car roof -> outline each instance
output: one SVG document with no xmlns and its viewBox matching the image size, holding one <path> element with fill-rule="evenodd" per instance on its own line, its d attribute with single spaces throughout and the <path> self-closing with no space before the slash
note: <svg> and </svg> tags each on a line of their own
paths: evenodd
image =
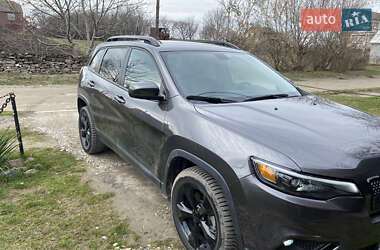
<svg viewBox="0 0 380 250">
<path fill-rule="evenodd" d="M 166 40 L 162 41 L 158 41 L 160 42 L 160 46 L 154 46 L 144 42 L 140 41 L 121 41 L 105 42 L 97 46 L 96 50 L 106 47 L 125 46 L 130 46 L 144 48 L 154 50 L 161 52 L 170 51 L 204 51 L 227 52 L 243 52 L 240 50 L 218 45 L 213 44 L 191 41 Z"/>
</svg>

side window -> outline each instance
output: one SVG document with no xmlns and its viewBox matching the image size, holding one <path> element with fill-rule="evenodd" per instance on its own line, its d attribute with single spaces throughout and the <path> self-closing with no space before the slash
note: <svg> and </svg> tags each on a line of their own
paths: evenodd
<svg viewBox="0 0 380 250">
<path fill-rule="evenodd" d="M 103 59 L 100 70 L 100 75 L 109 80 L 115 82 L 117 82 L 122 73 L 123 63 L 126 53 L 127 48 L 110 48 L 112 49 L 108 49 Z"/>
<path fill-rule="evenodd" d="M 153 82 L 161 88 L 162 83 L 161 76 L 158 68 L 157 67 L 153 58 L 149 53 L 142 50 L 137 49 L 133 49 L 131 53 L 129 61 L 127 67 L 124 85 L 124 87 L 128 88 L 132 85 L 136 83 L 143 82 Z"/>
<path fill-rule="evenodd" d="M 98 51 L 96 55 L 93 58 L 89 66 L 91 68 L 95 71 L 98 72 L 98 70 L 102 61 L 103 56 L 105 51 L 103 48 L 102 50 Z"/>
</svg>

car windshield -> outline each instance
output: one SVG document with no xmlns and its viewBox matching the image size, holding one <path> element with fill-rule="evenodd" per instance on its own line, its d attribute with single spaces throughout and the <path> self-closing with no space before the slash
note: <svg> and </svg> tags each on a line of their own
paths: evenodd
<svg viewBox="0 0 380 250">
<path fill-rule="evenodd" d="M 233 102 L 252 101 L 277 98 L 300 96 L 299 91 L 289 82 L 269 67 L 253 56 L 245 53 L 227 52 L 178 51 L 176 52 L 162 52 L 162 56 L 177 87 L 184 96 L 190 100 L 207 101 L 212 99 L 214 103 L 227 102 Z"/>
</svg>

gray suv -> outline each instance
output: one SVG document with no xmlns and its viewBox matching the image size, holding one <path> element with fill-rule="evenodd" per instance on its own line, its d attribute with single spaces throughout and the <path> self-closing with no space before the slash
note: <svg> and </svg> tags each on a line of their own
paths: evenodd
<svg viewBox="0 0 380 250">
<path fill-rule="evenodd" d="M 255 57 L 229 43 L 210 41 L 158 41 L 151 37 L 137 36 L 117 36 L 96 47 L 88 65 L 81 70 L 78 94 L 79 132 L 83 149 L 90 154 L 100 153 L 108 147 L 143 171 L 171 201 L 173 218 L 180 238 L 187 249 L 213 249 L 338 250 L 378 249 L 380 238 L 380 119 L 359 111 L 307 93 Z"/>
</svg>

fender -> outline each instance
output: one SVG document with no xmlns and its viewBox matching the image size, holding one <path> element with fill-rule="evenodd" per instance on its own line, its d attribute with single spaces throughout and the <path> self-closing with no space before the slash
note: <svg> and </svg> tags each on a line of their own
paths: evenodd
<svg viewBox="0 0 380 250">
<path fill-rule="evenodd" d="M 92 111 L 91 109 L 91 105 L 90 107 L 89 102 L 86 96 L 80 93 L 78 93 L 78 97 L 77 98 L 81 100 L 85 103 L 88 108 L 89 106 L 90 111 Z M 79 112 L 79 109 L 78 110 Z"/>
<path fill-rule="evenodd" d="M 174 149 L 170 154 L 167 161 L 165 168 L 165 175 L 163 183 L 161 187 L 161 192 L 166 196 L 168 196 L 167 190 L 166 188 L 168 184 L 168 180 L 167 176 L 169 176 L 170 167 L 172 160 L 177 157 L 181 157 L 186 159 L 192 162 L 207 172 L 216 179 L 216 180 L 221 187 L 227 199 L 232 216 L 233 222 L 235 226 L 237 237 L 238 237 L 239 249 L 243 249 L 243 241 L 238 218 L 234 203 L 229 186 L 221 174 L 213 167 L 209 164 L 198 157 L 186 151 L 179 149 Z"/>
</svg>

